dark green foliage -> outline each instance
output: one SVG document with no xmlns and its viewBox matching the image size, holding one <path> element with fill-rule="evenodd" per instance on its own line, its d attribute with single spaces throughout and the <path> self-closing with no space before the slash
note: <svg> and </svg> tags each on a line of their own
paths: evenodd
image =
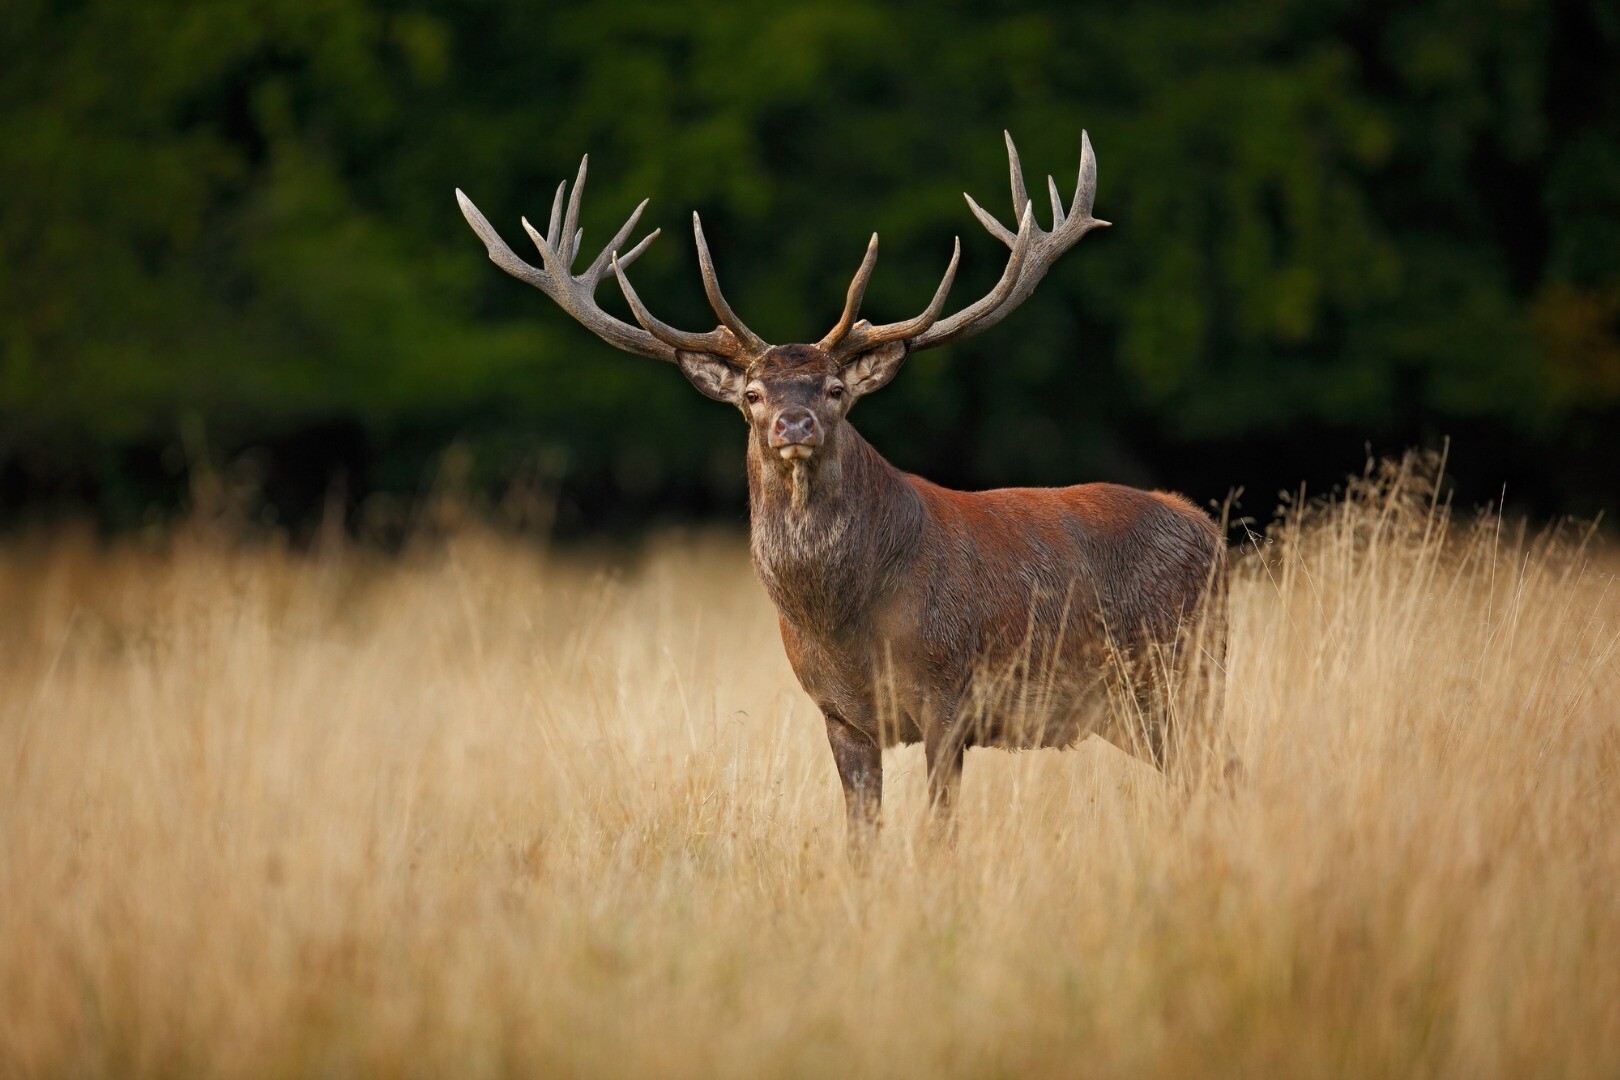
<svg viewBox="0 0 1620 1080">
<path fill-rule="evenodd" d="M 696 331 L 714 325 L 699 291 L 687 211 L 702 210 L 729 297 L 751 325 L 776 342 L 820 337 L 874 228 L 885 240 L 866 308 L 876 320 L 908 316 L 924 304 L 959 232 L 966 245 L 959 303 L 986 289 L 1005 254 L 967 214 L 962 189 L 1010 219 L 1000 129 L 1012 129 L 1033 179 L 1051 171 L 1069 192 L 1085 125 L 1101 161 L 1097 213 L 1116 225 L 1083 241 L 1007 324 L 965 345 L 922 356 L 858 421 L 899 464 L 954 483 L 1182 480 L 1206 497 L 1257 475 L 1242 456 L 1335 433 L 1333 469 L 1353 468 L 1361 440 L 1468 432 L 1546 463 L 1587 462 L 1525 475 L 1550 487 L 1542 506 L 1587 508 L 1620 492 L 1599 461 L 1620 417 L 1620 19 L 1597 0 L 1073 4 L 920 3 L 880 6 L 825 0 L 754 3 L 258 0 L 230 3 L 12 0 L 0 25 L 0 491 L 8 502 L 74 495 L 125 521 L 177 496 L 187 436 L 227 459 L 259 446 L 268 493 L 296 513 L 341 469 L 353 494 L 418 492 L 448 442 L 472 451 L 472 483 L 494 490 L 518 473 L 556 481 L 587 519 L 611 507 L 737 513 L 742 426 L 664 366 L 613 352 L 486 260 L 450 196 L 461 185 L 521 252 L 520 214 L 544 218 L 554 186 L 592 153 L 584 221 L 590 254 L 644 194 L 665 235 L 636 267 L 637 286 L 661 317 Z M 610 281 L 603 304 L 625 311 Z"/>
</svg>

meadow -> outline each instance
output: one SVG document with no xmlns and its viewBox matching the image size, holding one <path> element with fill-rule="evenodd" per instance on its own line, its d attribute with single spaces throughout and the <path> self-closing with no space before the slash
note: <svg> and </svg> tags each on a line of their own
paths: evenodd
<svg viewBox="0 0 1620 1080">
<path fill-rule="evenodd" d="M 928 843 L 921 749 L 889 751 L 883 840 L 864 873 L 845 860 L 842 799 L 819 716 L 793 680 L 740 534 L 677 531 L 623 548 L 554 547 L 472 522 L 388 554 L 333 536 L 305 551 L 198 526 L 111 541 L 57 527 L 0 543 L 0 1077 L 584 1076 L 1615 1076 L 1620 1056 L 1620 557 L 1599 531 L 1572 525 L 1541 530 L 1446 506 L 1420 458 L 1376 467 L 1327 504 L 1298 505 L 1234 552 L 1226 721 L 1249 778 L 1233 797 L 1200 788 L 1184 800 L 1145 765 L 1094 739 L 1071 752 L 969 752 L 954 850 Z"/>
</svg>

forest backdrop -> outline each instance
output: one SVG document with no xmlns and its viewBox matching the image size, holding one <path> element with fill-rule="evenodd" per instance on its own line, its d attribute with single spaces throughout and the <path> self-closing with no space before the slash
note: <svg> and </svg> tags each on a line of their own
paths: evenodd
<svg viewBox="0 0 1620 1080">
<path fill-rule="evenodd" d="M 472 492 L 553 491 L 565 530 L 692 516 L 741 519 L 743 425 L 664 366 L 615 352 L 487 261 L 451 197 L 461 186 L 522 253 L 521 214 L 543 221 L 555 186 L 591 153 L 584 245 L 592 254 L 642 196 L 663 236 L 636 267 L 637 288 L 665 320 L 709 329 L 687 220 L 700 210 L 731 302 L 769 340 L 814 340 L 831 324 L 872 229 L 884 245 L 865 311 L 878 320 L 921 309 L 959 233 L 965 245 L 958 304 L 988 288 L 1006 254 L 969 216 L 961 191 L 1010 219 L 1001 129 L 1016 136 L 1028 172 L 1072 190 L 1082 127 L 1100 158 L 1097 215 L 1115 222 L 1067 254 L 1017 316 L 972 342 L 923 355 L 854 417 L 896 464 L 958 486 L 1107 479 L 1180 487 L 1206 501 L 1244 484 L 1247 511 L 1265 514 L 1279 487 L 1330 482 L 1375 451 L 1451 438 L 1461 498 L 1585 515 L 1620 502 L 1620 12 L 1604 0 L 1429 0 L 1395 3 L 1265 0 L 1243 3 L 917 3 L 466 0 L 242 0 L 236 3 L 11 0 L 0 26 L 0 520 L 89 511 L 118 527 L 182 510 L 201 464 L 253 492 L 265 520 L 307 524 L 337 493 L 359 523 L 380 506 L 395 513 L 450 472 Z M 598 298 L 625 314 L 611 281 Z"/>
</svg>

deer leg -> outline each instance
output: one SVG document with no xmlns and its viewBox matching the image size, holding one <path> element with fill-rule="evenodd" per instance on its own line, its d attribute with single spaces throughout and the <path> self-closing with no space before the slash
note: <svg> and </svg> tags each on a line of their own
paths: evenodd
<svg viewBox="0 0 1620 1080">
<path fill-rule="evenodd" d="M 846 802 L 848 846 L 852 861 L 862 863 L 878 829 L 882 794 L 882 762 L 881 749 L 876 739 L 835 716 L 827 715 L 825 719 L 829 741 L 842 785 Z"/>
<path fill-rule="evenodd" d="M 1096 733 L 1120 749 L 1152 766 L 1173 782 L 1181 779 L 1175 735 L 1171 730 L 1172 715 L 1158 687 L 1138 673 L 1131 672 L 1117 715 Z"/>
<path fill-rule="evenodd" d="M 1221 740 L 1223 755 L 1220 780 L 1221 793 L 1229 798 L 1235 796 L 1247 786 L 1248 777 L 1247 772 L 1230 739 L 1224 736 Z"/>
<path fill-rule="evenodd" d="M 954 804 L 959 790 L 965 751 L 964 738 L 951 716 L 932 716 L 924 729 L 924 750 L 927 767 L 931 812 L 931 835 L 935 840 L 954 845 L 957 832 Z"/>
<path fill-rule="evenodd" d="M 1161 686 L 1139 685 L 1131 693 L 1136 714 L 1119 721 L 1101 734 L 1119 748 L 1156 767 L 1183 795 L 1190 793 L 1205 772 L 1221 794 L 1232 795 L 1244 784 L 1245 771 L 1228 737 L 1211 718 L 1200 714 L 1194 706 L 1186 710 L 1190 715 L 1178 716 Z"/>
</svg>

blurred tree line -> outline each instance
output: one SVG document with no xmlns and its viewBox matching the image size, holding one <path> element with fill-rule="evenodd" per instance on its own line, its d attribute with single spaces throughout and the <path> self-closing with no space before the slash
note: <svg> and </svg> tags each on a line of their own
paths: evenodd
<svg viewBox="0 0 1620 1080">
<path fill-rule="evenodd" d="M 966 303 L 992 283 L 1006 254 L 967 214 L 963 189 L 1010 220 L 1001 129 L 1013 131 L 1033 181 L 1049 171 L 1070 192 L 1084 125 L 1101 162 L 1097 214 L 1116 223 L 1070 252 L 1016 317 L 970 343 L 918 357 L 893 387 L 860 407 L 856 422 L 896 463 L 959 486 L 1109 479 L 1177 485 L 1204 499 L 1248 483 L 1263 514 L 1276 487 L 1353 470 L 1364 446 L 1454 438 L 1468 475 L 1542 510 L 1592 511 L 1620 493 L 1620 10 L 1604 0 L 1305 0 L 870 4 L 839 0 L 545 3 L 541 0 L 11 0 L 0 26 L 0 504 L 11 519 L 70 504 L 122 525 L 180 504 L 197 460 L 237 461 L 283 521 L 318 511 L 336 477 L 351 504 L 422 493 L 452 444 L 466 484 L 495 493 L 515 482 L 559 490 L 564 524 L 741 511 L 743 425 L 664 366 L 612 352 L 536 292 L 489 265 L 451 197 L 462 186 L 521 253 L 519 214 L 544 219 L 556 184 L 591 152 L 584 244 L 592 254 L 644 194 L 664 235 L 636 267 L 637 287 L 663 319 L 696 330 L 713 326 L 698 283 L 687 212 L 701 210 L 730 300 L 771 341 L 813 340 L 829 326 L 873 228 L 884 245 L 865 311 L 877 320 L 908 316 L 923 306 L 959 233 L 966 249 L 954 299 Z M 599 298 L 625 313 L 611 280 Z"/>
</svg>

